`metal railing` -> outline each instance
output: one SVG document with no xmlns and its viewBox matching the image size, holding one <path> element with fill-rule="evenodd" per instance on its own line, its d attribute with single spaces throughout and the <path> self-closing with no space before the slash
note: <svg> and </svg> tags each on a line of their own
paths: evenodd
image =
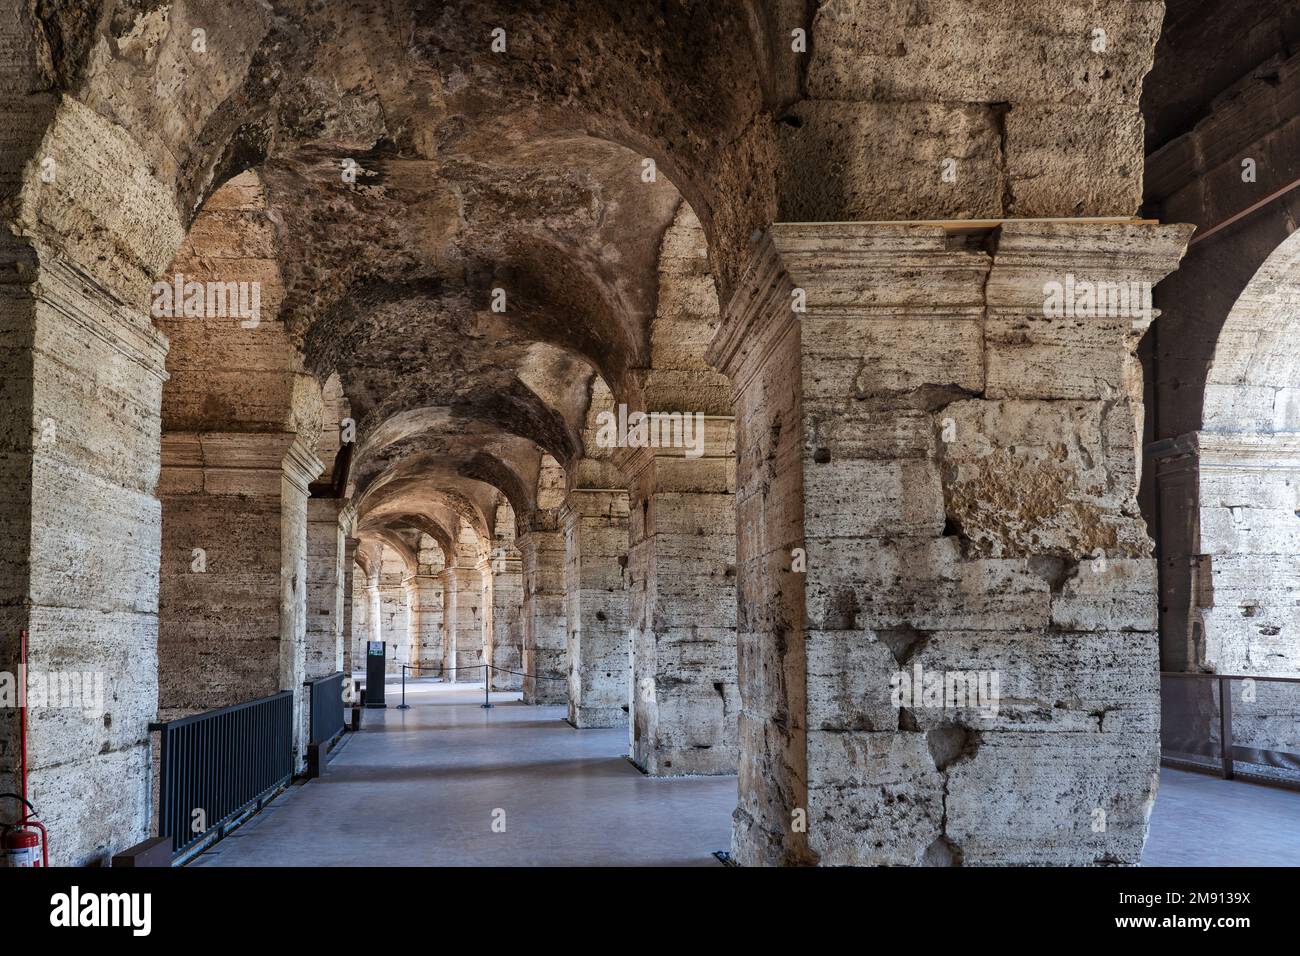
<svg viewBox="0 0 1300 956">
<path fill-rule="evenodd" d="M 1165 672 L 1161 674 L 1161 762 L 1173 767 L 1215 773 L 1226 779 L 1240 778 L 1300 788 L 1300 678 Z"/>
<path fill-rule="evenodd" d="M 161 734 L 158 835 L 171 838 L 173 856 L 179 854 L 209 836 L 223 836 L 227 824 L 289 782 L 293 773 L 293 692 L 284 691 L 268 697 L 149 726 Z"/>
<path fill-rule="evenodd" d="M 344 731 L 343 673 L 339 671 L 329 675 L 304 682 L 310 691 L 310 701 L 309 744 L 326 744 Z"/>
</svg>

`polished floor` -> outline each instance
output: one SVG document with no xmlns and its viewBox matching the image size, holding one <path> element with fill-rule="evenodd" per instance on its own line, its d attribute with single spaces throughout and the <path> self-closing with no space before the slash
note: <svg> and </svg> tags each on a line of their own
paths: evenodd
<svg viewBox="0 0 1300 956">
<path fill-rule="evenodd" d="M 1142 861 L 1145 866 L 1300 866 L 1300 792 L 1236 780 L 1228 781 L 1210 775 L 1163 768 L 1159 792 L 1151 815 L 1149 834 Z"/>
<path fill-rule="evenodd" d="M 322 778 L 290 789 L 259 814 L 193 862 L 198 866 L 651 865 L 719 866 L 712 852 L 728 849 L 736 776 L 656 779 L 645 777 L 623 757 L 629 750 L 627 728 L 576 730 L 563 720 L 565 708 L 524 706 L 515 694 L 493 694 L 493 709 L 482 709 L 483 686 L 407 682 L 408 710 L 399 710 L 396 685 L 387 687 L 389 709 L 365 711 L 362 731 L 342 746 Z"/>
<path fill-rule="evenodd" d="M 483 688 L 425 681 L 408 683 L 409 710 L 396 710 L 397 686 L 388 687 L 390 709 L 365 711 L 363 729 L 336 753 L 324 778 L 292 787 L 257 816 L 191 863 L 198 866 L 497 865 L 718 865 L 711 852 L 728 848 L 736 777 L 648 779 L 626 761 L 627 730 L 576 730 L 563 721 L 563 707 L 526 707 L 515 694 L 493 694 L 494 708 L 482 709 Z M 1300 793 L 1165 768 L 1143 858 L 1144 866 L 1300 866 Z"/>
</svg>

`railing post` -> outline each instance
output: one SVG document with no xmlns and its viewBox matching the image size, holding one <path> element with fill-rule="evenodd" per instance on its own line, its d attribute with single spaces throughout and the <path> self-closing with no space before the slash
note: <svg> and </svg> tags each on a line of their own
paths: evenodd
<svg viewBox="0 0 1300 956">
<path fill-rule="evenodd" d="M 396 709 L 409 709 L 409 708 L 405 700 L 405 680 L 407 665 L 405 664 L 400 664 L 401 672 L 401 702 Z"/>
<path fill-rule="evenodd" d="M 485 661 L 484 668 L 485 702 L 480 706 L 484 709 L 489 709 L 493 706 L 490 701 L 489 693 L 490 689 L 490 673 L 493 666 Z"/>
<path fill-rule="evenodd" d="M 1231 681 L 1220 676 L 1219 685 L 1221 755 L 1222 777 L 1229 780 L 1234 778 L 1232 734 L 1232 697 L 1229 686 Z"/>
</svg>

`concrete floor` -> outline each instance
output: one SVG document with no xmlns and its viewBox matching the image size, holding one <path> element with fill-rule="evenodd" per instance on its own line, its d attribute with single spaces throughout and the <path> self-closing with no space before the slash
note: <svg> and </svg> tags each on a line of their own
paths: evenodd
<svg viewBox="0 0 1300 956">
<path fill-rule="evenodd" d="M 362 730 L 337 753 L 323 778 L 290 789 L 260 814 L 191 863 L 198 866 L 497 865 L 718 865 L 711 852 L 729 847 L 732 810 L 736 801 L 736 776 L 654 779 L 645 777 L 622 756 L 629 751 L 626 728 L 576 730 L 562 720 L 566 708 L 523 706 L 516 694 L 492 694 L 496 708 L 482 710 L 483 686 L 407 681 L 408 711 L 396 710 L 398 687 L 387 686 L 389 709 L 365 711 Z M 505 810 L 505 833 L 492 832 L 493 811 Z"/>
<path fill-rule="evenodd" d="M 1151 817 L 1149 834 L 1141 863 L 1145 866 L 1300 866 L 1300 792 L 1235 780 L 1229 781 L 1205 774 L 1162 768 L 1160 786 Z"/>
<path fill-rule="evenodd" d="M 576 731 L 562 720 L 564 707 L 525 707 L 515 694 L 492 694 L 496 707 L 482 710 L 483 686 L 408 681 L 409 710 L 397 710 L 397 686 L 389 685 L 389 710 L 365 712 L 363 728 L 335 755 L 324 778 L 291 788 L 263 812 L 190 864 L 198 866 L 495 865 L 717 865 L 711 851 L 729 847 L 731 814 L 736 798 L 735 776 L 663 779 L 646 778 L 624 759 L 628 746 L 626 729 Z M 1143 860 L 1143 866 L 1300 866 L 1300 793 L 1164 768 Z M 505 833 L 493 832 L 493 812 L 505 810 Z"/>
</svg>

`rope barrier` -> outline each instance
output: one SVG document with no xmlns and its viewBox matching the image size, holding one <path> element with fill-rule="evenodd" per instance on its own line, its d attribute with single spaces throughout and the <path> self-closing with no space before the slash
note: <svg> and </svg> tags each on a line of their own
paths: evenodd
<svg viewBox="0 0 1300 956">
<path fill-rule="evenodd" d="M 438 674 L 448 671 L 465 670 L 470 670 L 487 667 L 496 672 L 525 677 L 531 677 L 538 680 L 567 681 L 568 677 L 551 677 L 514 671 L 491 664 L 478 664 L 462 667 L 444 668 L 440 666 L 438 670 Z M 433 668 L 421 665 L 400 664 L 404 669 L 417 670 L 432 670 Z"/>
<path fill-rule="evenodd" d="M 485 669 L 484 680 L 484 703 L 480 706 L 484 709 L 490 709 L 494 706 L 490 701 L 490 680 L 487 671 L 494 671 L 536 680 L 567 681 L 568 677 L 548 677 L 518 672 L 498 667 L 487 662 L 480 664 L 447 668 L 439 665 L 438 676 L 454 671 Z M 410 709 L 405 700 L 405 683 L 407 670 L 425 670 L 423 666 L 398 661 L 401 671 L 401 702 L 397 709 Z"/>
</svg>

